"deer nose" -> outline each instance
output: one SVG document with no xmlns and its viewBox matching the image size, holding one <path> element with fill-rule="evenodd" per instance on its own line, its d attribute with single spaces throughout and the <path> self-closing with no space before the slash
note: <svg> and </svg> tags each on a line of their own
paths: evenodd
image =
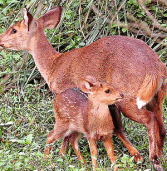
<svg viewBox="0 0 167 171">
<path fill-rule="evenodd" d="M 124 98 L 124 94 L 120 94 L 120 95 L 122 98 L 123 99 Z"/>
</svg>

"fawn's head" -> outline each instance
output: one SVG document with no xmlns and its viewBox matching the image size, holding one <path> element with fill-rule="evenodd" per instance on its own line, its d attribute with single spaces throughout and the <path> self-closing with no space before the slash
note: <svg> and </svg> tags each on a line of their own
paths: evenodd
<svg viewBox="0 0 167 171">
<path fill-rule="evenodd" d="M 24 15 L 24 19 L 18 22 L 14 25 L 12 26 L 3 33 L 0 36 L 0 48 L 5 48 L 13 50 L 29 50 L 29 42 L 30 40 L 33 36 L 34 35 L 38 33 L 38 35 L 40 31 L 44 32 L 44 29 L 47 28 L 52 29 L 56 27 L 60 20 L 61 12 L 62 10 L 60 6 L 53 9 L 48 12 L 43 16 L 36 20 L 32 17 L 32 15 L 26 10 L 28 9 L 23 9 Z"/>
<path fill-rule="evenodd" d="M 124 98 L 124 95 L 119 93 L 116 91 L 110 86 L 106 83 L 104 82 L 100 82 L 96 81 L 94 77 L 90 76 L 87 76 L 86 79 L 80 82 L 80 87 L 83 92 L 88 94 L 88 98 L 93 102 L 107 104 L 105 105 L 110 105 L 118 101 L 119 101 Z"/>
</svg>

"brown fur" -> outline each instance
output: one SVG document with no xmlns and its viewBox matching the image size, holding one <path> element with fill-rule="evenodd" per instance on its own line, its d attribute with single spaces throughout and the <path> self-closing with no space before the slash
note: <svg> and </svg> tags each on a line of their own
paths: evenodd
<svg viewBox="0 0 167 171">
<path fill-rule="evenodd" d="M 82 91 L 88 92 L 88 96 L 80 91 L 79 90 L 69 89 L 60 94 L 55 97 L 54 103 L 54 107 L 56 123 L 53 130 L 49 133 L 46 144 L 49 144 L 62 136 L 64 137 L 63 147 L 64 149 L 64 143 L 67 143 L 66 138 L 69 137 L 72 145 L 79 159 L 84 163 L 85 163 L 82 155 L 80 154 L 78 146 L 78 141 L 81 133 L 85 134 L 90 144 L 90 148 L 92 159 L 92 163 L 94 167 L 97 167 L 96 160 L 97 156 L 97 152 L 96 141 L 101 140 L 103 141 L 112 164 L 115 160 L 114 152 L 112 145 L 112 132 L 114 128 L 111 115 L 109 111 L 108 106 L 122 99 L 124 97 L 115 91 L 109 86 L 103 83 L 101 84 L 95 84 L 89 83 L 84 81 L 84 82 L 81 86 Z M 45 147 L 45 154 L 49 154 L 51 147 Z M 106 93 L 106 89 L 107 90 L 111 91 Z"/>
<path fill-rule="evenodd" d="M 78 81 L 87 75 L 91 75 L 99 81 L 104 81 L 113 86 L 114 89 L 125 95 L 125 97 L 121 102 L 117 102 L 116 104 L 124 115 L 137 122 L 145 125 L 148 131 L 150 147 L 150 160 L 154 158 L 156 166 L 157 159 L 162 153 L 162 148 L 157 144 L 163 144 L 164 140 L 164 125 L 162 117 L 162 107 L 163 99 L 158 98 L 156 103 L 158 107 L 152 107 L 152 113 L 145 106 L 138 110 L 136 103 L 136 99 L 139 95 L 141 98 L 149 100 L 148 106 L 154 98 L 154 96 L 161 94 L 161 97 L 164 98 L 166 94 L 166 86 L 165 81 L 167 77 L 166 67 L 160 60 L 155 52 L 147 45 L 142 41 L 134 38 L 122 36 L 110 36 L 99 40 L 85 47 L 77 49 L 61 54 L 52 47 L 48 41 L 44 33 L 44 27 L 52 28 L 56 26 L 60 19 L 61 11 L 61 7 L 57 7 L 48 14 L 46 14 L 40 18 L 34 21 L 29 33 L 24 21 L 24 20 L 9 28 L 7 31 L 0 35 L 0 47 L 3 47 L 16 50 L 26 50 L 33 55 L 33 57 L 38 68 L 44 78 L 49 85 L 51 90 L 56 93 L 60 93 L 69 88 L 77 87 Z M 149 76 L 150 84 L 146 88 L 145 82 Z M 17 29 L 17 34 L 10 34 L 13 28 Z"/>
<path fill-rule="evenodd" d="M 138 92 L 137 97 L 141 100 L 147 103 L 152 99 L 154 94 L 161 89 L 163 82 L 162 77 L 161 80 L 158 78 L 157 77 L 159 76 L 155 75 L 151 74 L 153 75 L 146 75 L 146 76 Z"/>
</svg>

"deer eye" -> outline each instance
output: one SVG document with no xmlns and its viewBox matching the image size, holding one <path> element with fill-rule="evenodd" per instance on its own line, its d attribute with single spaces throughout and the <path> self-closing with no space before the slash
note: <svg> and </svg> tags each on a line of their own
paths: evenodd
<svg viewBox="0 0 167 171">
<path fill-rule="evenodd" d="M 14 34 L 18 32 L 17 31 L 16 29 L 12 29 L 12 32 L 10 33 Z"/>
<path fill-rule="evenodd" d="M 104 91 L 106 92 L 104 93 L 110 93 L 111 92 L 110 89 L 108 89 Z"/>
</svg>

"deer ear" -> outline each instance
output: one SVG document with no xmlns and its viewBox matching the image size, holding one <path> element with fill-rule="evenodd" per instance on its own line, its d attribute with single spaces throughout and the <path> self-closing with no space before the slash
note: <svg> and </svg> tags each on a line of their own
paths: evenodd
<svg viewBox="0 0 167 171">
<path fill-rule="evenodd" d="M 93 91 L 97 88 L 98 84 L 97 86 L 98 83 L 94 77 L 90 76 L 86 76 L 85 80 L 81 81 L 80 82 L 80 88 L 83 92 L 88 93 L 93 93 Z"/>
<path fill-rule="evenodd" d="M 93 85 L 96 85 L 97 83 L 96 79 L 92 76 L 88 75 L 85 77 L 85 79 L 86 81 Z"/>
<path fill-rule="evenodd" d="M 81 81 L 79 85 L 79 88 L 85 93 L 91 93 L 92 91 L 92 85 L 88 82 L 84 80 L 85 81 Z"/>
<path fill-rule="evenodd" d="M 44 25 L 44 28 L 52 29 L 56 27 L 58 24 L 60 20 L 61 16 L 62 10 L 61 6 L 57 6 L 59 7 L 54 8 L 46 13 L 46 14 L 43 15 L 45 16 L 40 17 L 38 20 L 42 21 Z"/>
<path fill-rule="evenodd" d="M 24 23 L 28 28 L 29 31 L 30 27 L 30 26 L 33 20 L 33 16 L 30 14 L 26 8 L 23 9 L 24 15 Z"/>
</svg>

